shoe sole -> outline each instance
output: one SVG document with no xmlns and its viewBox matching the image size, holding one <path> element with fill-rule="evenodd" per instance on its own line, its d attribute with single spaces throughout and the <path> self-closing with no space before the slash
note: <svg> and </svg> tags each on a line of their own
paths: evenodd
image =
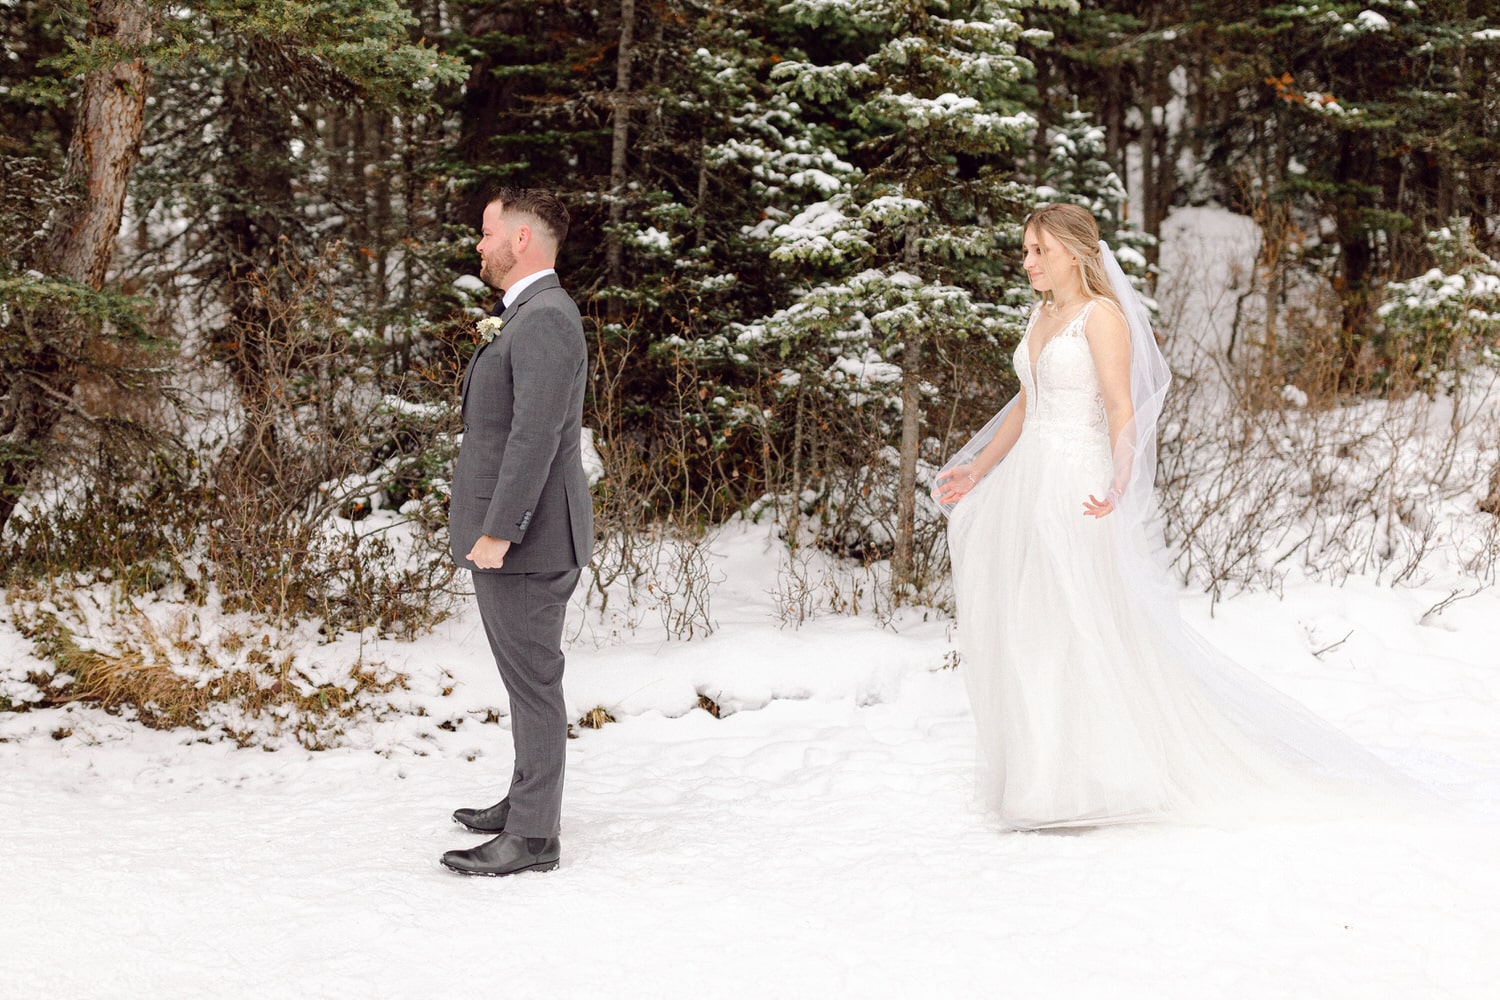
<svg viewBox="0 0 1500 1000">
<path fill-rule="evenodd" d="M 475 827 L 455 818 L 452 821 L 457 825 L 466 830 L 473 833 L 491 836 L 495 836 L 504 832 L 504 828 L 494 829 L 487 829 Z"/>
<path fill-rule="evenodd" d="M 560 862 L 556 861 L 544 862 L 510 871 L 478 871 L 455 866 L 440 860 L 442 866 L 455 873 L 468 876 L 502 877 L 530 872 L 549 872 L 558 869 Z"/>
</svg>

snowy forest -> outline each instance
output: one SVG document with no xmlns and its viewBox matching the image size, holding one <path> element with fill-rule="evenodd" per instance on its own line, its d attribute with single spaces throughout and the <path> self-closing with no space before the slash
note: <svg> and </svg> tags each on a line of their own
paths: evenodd
<svg viewBox="0 0 1500 1000">
<path fill-rule="evenodd" d="M 937 469 L 1019 389 L 1011 361 L 1035 299 L 1021 259 L 1022 219 L 1049 201 L 1086 206 L 1144 298 L 1174 376 L 1159 439 L 1160 556 L 1190 624 L 1222 651 L 1408 775 L 1500 816 L 1500 160 L 1500 3 L 1458 0 L 1272 3 L 1094 0 L 0 0 L 0 920 L 16 950 L 0 972 L 0 996 L 418 996 L 471 988 L 500 939 L 524 996 L 564 996 L 607 968 L 606 996 L 994 996 L 997 982 L 1037 996 L 1483 996 L 1499 975 L 1500 838 L 1465 828 L 1339 825 L 997 838 L 970 806 L 974 761 Z M 460 437 L 459 383 L 497 293 L 477 278 L 480 215 L 499 185 L 552 189 L 572 216 L 557 271 L 583 313 L 590 368 L 582 431 L 597 541 L 566 619 L 570 862 L 557 877 L 500 880 L 535 925 L 449 922 L 470 900 L 432 873 L 459 798 L 508 774 L 507 709 L 469 583 L 448 555 L 447 496 Z M 224 965 L 226 939 L 261 961 Z M 556 963 L 558 934 L 583 964 Z"/>
<path fill-rule="evenodd" d="M 1325 577 L 1367 571 L 1399 584 L 1446 543 L 1477 587 L 1494 577 L 1500 443 L 1471 404 L 1500 330 L 1494 69 L 1500 38 L 1487 3 L 1294 4 L 923 2 L 620 3 L 296 2 L 177 5 L 138 0 L 54 4 L 7 0 L 0 131 L 1 514 L 7 591 L 18 629 L 73 681 L 31 691 L 156 713 L 176 679 L 127 621 L 112 653 L 78 646 L 76 592 L 106 582 L 111 617 L 143 595 L 219 607 L 273 628 L 316 619 L 321 629 L 413 637 L 447 613 L 455 584 L 444 553 L 445 488 L 457 427 L 455 387 L 492 294 L 474 278 L 477 215 L 498 183 L 555 188 L 575 219 L 559 268 L 585 311 L 594 364 L 587 408 L 600 541 L 589 584 L 594 602 L 666 602 L 676 635 L 712 630 L 703 539 L 735 516 L 774 521 L 794 572 L 804 546 L 872 568 L 866 604 L 945 604 L 942 520 L 927 499 L 933 469 L 1016 389 L 1008 363 L 1032 297 L 1018 265 L 1019 222 L 1035 204 L 1062 199 L 1088 206 L 1158 307 L 1158 331 L 1179 369 L 1178 416 L 1162 446 L 1167 535 L 1182 581 L 1214 592 L 1274 584 L 1290 561 Z M 1207 271 L 1158 290 L 1162 228 L 1174 209 L 1212 205 L 1252 221 L 1248 261 L 1217 288 Z M 1218 341 L 1205 348 L 1203 303 L 1213 295 Z M 1432 505 L 1458 500 L 1459 540 Z M 806 580 L 793 604 L 826 602 Z"/>
</svg>

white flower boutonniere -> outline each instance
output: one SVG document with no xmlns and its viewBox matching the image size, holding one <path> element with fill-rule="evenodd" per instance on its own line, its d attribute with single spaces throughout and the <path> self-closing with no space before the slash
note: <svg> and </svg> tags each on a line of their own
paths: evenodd
<svg viewBox="0 0 1500 1000">
<path fill-rule="evenodd" d="M 503 326 L 505 322 L 501 317 L 489 316 L 479 321 L 476 326 L 481 346 L 490 343 Z"/>
</svg>

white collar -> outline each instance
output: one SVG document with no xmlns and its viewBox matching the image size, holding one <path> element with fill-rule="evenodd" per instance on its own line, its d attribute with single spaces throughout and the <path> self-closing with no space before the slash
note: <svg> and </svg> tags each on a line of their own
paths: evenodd
<svg viewBox="0 0 1500 1000">
<path fill-rule="evenodd" d="M 509 308 L 526 288 L 545 276 L 557 274 L 554 268 L 546 268 L 519 279 L 505 292 L 502 300 L 503 308 Z"/>
</svg>

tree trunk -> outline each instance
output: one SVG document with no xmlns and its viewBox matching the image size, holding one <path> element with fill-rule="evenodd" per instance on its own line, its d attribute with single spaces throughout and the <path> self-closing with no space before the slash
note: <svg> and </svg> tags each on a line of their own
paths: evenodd
<svg viewBox="0 0 1500 1000">
<path fill-rule="evenodd" d="M 462 164 L 477 171 L 480 182 L 472 184 L 462 197 L 447 200 L 442 208 L 445 222 L 474 230 L 480 226 L 482 213 L 496 183 L 493 171 L 497 158 L 496 145 L 519 102 L 517 76 L 497 73 L 497 56 L 485 52 L 473 61 L 469 78 L 462 88 L 458 104 L 458 127 L 457 146 Z M 514 4 L 481 4 L 455 5 L 452 16 L 463 34 L 472 37 L 523 35 L 546 20 L 547 15 L 518 10 Z"/>
<path fill-rule="evenodd" d="M 635 0 L 621 0 L 616 89 L 612 97 L 613 117 L 613 140 L 611 158 L 610 189 L 608 204 L 608 229 L 606 237 L 606 265 L 609 284 L 618 290 L 623 284 L 623 245 L 619 229 L 624 220 L 627 177 L 627 158 L 630 122 L 631 68 L 634 47 L 635 13 Z M 611 322 L 618 322 L 621 316 L 621 301 L 617 294 L 610 298 L 607 313 Z"/>
<path fill-rule="evenodd" d="M 236 462 L 255 479 L 268 485 L 277 482 L 279 447 L 275 425 L 267 416 L 267 373 L 283 365 L 277 354 L 288 347 L 288 315 L 277 304 L 284 300 L 289 230 L 296 225 L 288 123 L 284 114 L 248 67 L 238 67 L 238 72 L 226 82 L 224 104 L 225 128 L 219 188 L 227 196 L 216 235 L 229 322 L 211 334 L 211 346 L 238 389 L 246 420 L 239 449 L 225 454 L 225 461 Z M 363 143 L 356 117 L 354 140 L 357 146 Z"/>
<path fill-rule="evenodd" d="M 63 198 L 50 220 L 45 255 L 46 269 L 55 276 L 81 282 L 98 291 L 104 285 L 122 220 L 128 181 L 138 160 L 151 69 L 142 57 L 112 61 L 89 72 L 83 82 L 65 164 Z M 68 409 L 77 378 L 79 351 L 87 334 L 79 327 L 79 317 L 61 310 L 47 310 L 38 316 L 35 357 L 9 380 L 1 423 L 5 434 L 0 440 L 0 532 L 4 528 L 47 449 L 55 427 Z M 154 12 L 146 0 L 91 0 L 88 34 L 123 53 L 135 52 L 150 42 L 154 28 Z"/>
<path fill-rule="evenodd" d="M 103 287 L 121 224 L 128 180 L 139 158 L 145 103 L 152 71 L 142 58 L 102 66 L 86 75 L 65 166 L 65 189 L 83 195 L 77 201 L 64 203 L 52 220 L 47 253 L 54 274 L 87 284 L 96 290 Z M 90 37 L 107 39 L 127 52 L 144 46 L 151 40 L 154 25 L 152 10 L 144 0 L 95 0 L 91 4 Z"/>
<path fill-rule="evenodd" d="M 1122 219 L 1129 217 L 1128 188 L 1129 176 L 1122 135 L 1123 127 L 1124 103 L 1120 98 L 1121 73 L 1118 65 L 1111 63 L 1102 71 L 1104 108 L 1102 119 L 1106 132 L 1106 159 L 1116 172 L 1122 184 L 1126 185 L 1127 202 L 1122 213 Z"/>
<path fill-rule="evenodd" d="M 1155 71 L 1148 84 L 1152 95 L 1150 102 L 1153 109 L 1162 108 L 1163 123 L 1155 130 L 1155 148 L 1151 157 L 1156 165 L 1154 173 L 1154 198 L 1147 206 L 1146 231 L 1159 240 L 1163 223 L 1169 211 L 1176 188 L 1177 158 L 1181 151 L 1181 136 L 1174 136 L 1168 122 L 1167 108 L 1174 98 L 1170 83 L 1170 74 L 1174 68 L 1171 61 L 1155 62 Z M 1148 249 L 1147 256 L 1153 265 L 1159 263 L 1159 241 Z"/>
<path fill-rule="evenodd" d="M 914 549 L 916 472 L 920 439 L 921 391 L 921 360 L 925 345 L 925 336 L 921 324 L 909 328 L 904 340 L 902 351 L 902 427 L 899 454 L 899 474 L 897 520 L 892 566 L 892 583 L 893 599 L 899 602 L 904 591 L 915 582 Z M 905 232 L 905 267 L 915 274 L 919 266 L 918 227 L 916 223 L 908 223 Z"/>
<path fill-rule="evenodd" d="M 369 213 L 371 266 L 368 296 L 375 333 L 383 339 L 386 332 L 388 309 L 390 255 L 392 251 L 391 200 L 393 193 L 390 174 L 389 156 L 391 149 L 388 117 L 381 114 L 367 130 L 367 145 L 363 155 L 363 171 L 366 188 L 364 200 Z"/>
<path fill-rule="evenodd" d="M 1047 176 L 1050 165 L 1048 140 L 1051 123 L 1051 108 L 1050 95 L 1052 71 L 1052 61 L 1045 52 L 1040 52 L 1033 58 L 1036 86 L 1040 97 L 1032 111 L 1037 123 L 1035 133 L 1036 137 L 1031 146 L 1032 154 L 1032 176 L 1039 179 Z"/>
<path fill-rule="evenodd" d="M 709 167 L 707 161 L 708 139 L 706 135 L 699 140 L 698 170 L 696 199 L 695 246 L 704 247 L 706 239 L 706 223 L 708 215 L 708 205 Z"/>
<path fill-rule="evenodd" d="M 1139 141 L 1142 197 L 1141 212 L 1142 228 L 1151 235 L 1158 235 L 1159 225 L 1154 229 L 1156 207 L 1159 200 L 1158 187 L 1160 180 L 1157 163 L 1158 132 L 1159 128 L 1156 119 L 1158 89 L 1156 77 L 1161 68 L 1161 63 L 1149 47 L 1140 64 L 1137 85 L 1141 100 L 1142 123 Z"/>
<path fill-rule="evenodd" d="M 1358 387 L 1361 379 L 1366 373 L 1361 371 L 1365 346 L 1369 336 L 1373 313 L 1371 295 L 1379 259 L 1374 237 L 1357 201 L 1347 197 L 1334 214 L 1339 248 L 1339 270 L 1336 288 L 1342 310 L 1339 351 L 1340 384 L 1347 387 Z M 1346 137 L 1341 142 L 1339 161 L 1339 176 L 1349 178 L 1366 178 L 1372 175 L 1376 157 L 1372 144 L 1360 137 Z"/>
</svg>

